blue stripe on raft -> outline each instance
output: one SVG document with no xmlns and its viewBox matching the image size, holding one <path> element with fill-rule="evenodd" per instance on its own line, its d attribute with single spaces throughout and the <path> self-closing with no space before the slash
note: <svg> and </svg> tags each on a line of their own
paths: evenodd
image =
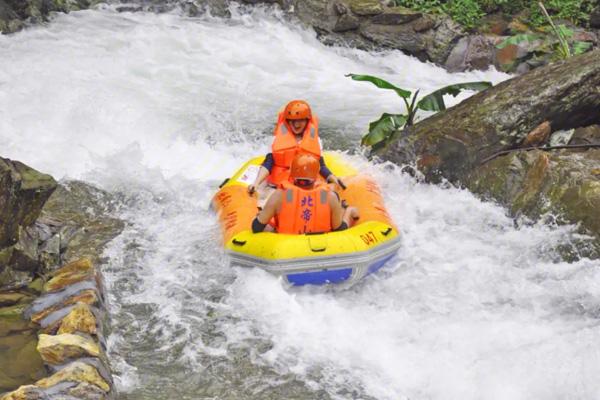
<svg viewBox="0 0 600 400">
<path fill-rule="evenodd" d="M 339 283 L 345 281 L 351 276 L 353 269 L 351 268 L 342 268 L 344 269 L 326 270 L 320 271 L 289 274 L 287 276 L 288 281 L 293 285 L 298 286 L 309 284 L 315 285 L 319 285 L 331 283 Z"/>
<path fill-rule="evenodd" d="M 389 256 L 377 261 L 369 266 L 366 276 L 377 271 L 383 267 L 387 261 L 388 261 L 395 255 L 393 254 Z"/>
</svg>

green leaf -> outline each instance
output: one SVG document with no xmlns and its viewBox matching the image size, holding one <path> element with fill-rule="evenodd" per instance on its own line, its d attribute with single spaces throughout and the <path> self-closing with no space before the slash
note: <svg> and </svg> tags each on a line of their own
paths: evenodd
<svg viewBox="0 0 600 400">
<path fill-rule="evenodd" d="M 365 81 L 370 82 L 379 88 L 383 89 L 387 89 L 394 90 L 400 97 L 407 98 L 411 97 L 411 92 L 405 89 L 399 88 L 388 82 L 375 76 L 365 75 L 352 74 L 348 74 L 344 75 L 356 81 Z"/>
<path fill-rule="evenodd" d="M 384 113 L 378 120 L 374 121 L 369 124 L 369 132 L 362 139 L 361 143 L 366 146 L 372 146 L 383 141 L 386 141 L 395 130 L 401 128 L 406 122 L 407 116 L 400 114 L 392 114 Z"/>
<path fill-rule="evenodd" d="M 476 82 L 469 82 L 450 85 L 433 92 L 428 95 L 423 97 L 417 104 L 417 108 L 427 111 L 441 111 L 446 109 L 443 97 L 445 95 L 451 95 L 455 97 L 464 90 L 468 90 L 479 91 L 484 90 L 492 86 L 491 82 L 481 81 Z"/>
<path fill-rule="evenodd" d="M 572 37 L 574 33 L 574 31 L 566 26 L 564 25 L 558 25 L 556 28 L 559 35 L 566 39 Z"/>
<path fill-rule="evenodd" d="M 592 47 L 592 43 L 579 41 L 577 41 L 573 43 L 573 54 L 578 55 L 584 53 Z"/>
<path fill-rule="evenodd" d="M 518 45 L 519 43 L 526 42 L 533 42 L 541 38 L 537 35 L 531 34 L 517 34 L 519 35 L 512 36 L 506 39 L 497 45 L 496 44 L 496 48 L 501 49 L 509 45 Z"/>
</svg>

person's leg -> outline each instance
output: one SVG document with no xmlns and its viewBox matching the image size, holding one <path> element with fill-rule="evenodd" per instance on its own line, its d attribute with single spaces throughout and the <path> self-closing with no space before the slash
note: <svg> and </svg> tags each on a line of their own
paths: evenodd
<svg viewBox="0 0 600 400">
<path fill-rule="evenodd" d="M 263 181 L 259 186 L 257 189 L 258 198 L 257 203 L 257 208 L 262 209 L 269 198 L 276 190 L 276 188 L 265 181 Z"/>
</svg>

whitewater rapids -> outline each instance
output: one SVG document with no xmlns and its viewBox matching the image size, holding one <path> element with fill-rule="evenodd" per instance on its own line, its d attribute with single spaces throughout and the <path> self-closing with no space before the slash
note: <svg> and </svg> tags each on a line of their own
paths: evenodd
<svg viewBox="0 0 600 400">
<path fill-rule="evenodd" d="M 0 38 L 0 156 L 24 162 L 59 179 L 82 179 L 114 194 L 120 205 L 117 216 L 127 221 L 126 230 L 106 249 L 107 264 L 102 267 L 108 284 L 112 322 L 109 350 L 121 398 L 126 399 L 507 399 L 597 399 L 600 395 L 600 268 L 587 258 L 571 264 L 560 261 L 559 250 L 576 238 L 573 228 L 517 223 L 505 215 L 505 210 L 458 189 L 422 184 L 391 165 L 374 165 L 359 154 L 357 144 L 368 122 L 383 112 L 401 112 L 403 103 L 394 95 L 344 77 L 348 73 L 376 74 L 404 87 L 426 93 L 451 83 L 484 79 L 497 83 L 509 77 L 495 71 L 452 74 L 396 52 L 375 54 L 321 45 L 313 32 L 285 21 L 274 8 L 255 8 L 251 13 L 234 7 L 232 19 L 185 17 L 179 14 L 118 13 L 110 6 L 58 16 L 52 23 Z M 307 99 L 321 119 L 325 147 L 347 152 L 347 158 L 380 181 L 389 208 L 405 239 L 396 261 L 388 268 L 347 291 L 319 288 L 287 289 L 279 280 L 261 271 L 230 268 L 219 244 L 218 223 L 207 207 L 217 185 L 249 157 L 267 152 L 277 110 L 293 97 Z"/>
</svg>

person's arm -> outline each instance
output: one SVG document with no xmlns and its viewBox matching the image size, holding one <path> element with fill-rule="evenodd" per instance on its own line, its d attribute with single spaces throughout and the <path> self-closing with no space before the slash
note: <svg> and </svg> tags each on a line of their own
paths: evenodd
<svg viewBox="0 0 600 400">
<path fill-rule="evenodd" d="M 263 232 L 266 226 L 280 208 L 281 206 L 282 197 L 281 190 L 277 190 L 273 195 L 271 195 L 262 210 L 258 214 L 256 218 L 252 221 L 252 227 L 253 233 Z"/>
<path fill-rule="evenodd" d="M 346 188 L 344 184 L 341 179 L 337 178 L 329 169 L 326 165 L 323 157 L 321 156 L 319 161 L 320 163 L 320 174 L 328 183 L 332 183 L 336 184 L 342 188 L 342 190 Z"/>
<path fill-rule="evenodd" d="M 256 189 L 266 178 L 270 173 L 273 167 L 274 163 L 272 153 L 268 153 L 265 158 L 265 159 L 261 165 L 259 171 L 255 180 L 253 184 L 249 185 L 247 189 L 250 194 L 254 193 Z"/>
<path fill-rule="evenodd" d="M 331 211 L 331 226 L 333 231 L 343 230 L 347 228 L 347 223 L 344 227 L 343 215 L 344 217 L 344 210 L 341 205 L 338 195 L 335 192 L 331 191 L 328 194 L 329 203 Z"/>
</svg>

